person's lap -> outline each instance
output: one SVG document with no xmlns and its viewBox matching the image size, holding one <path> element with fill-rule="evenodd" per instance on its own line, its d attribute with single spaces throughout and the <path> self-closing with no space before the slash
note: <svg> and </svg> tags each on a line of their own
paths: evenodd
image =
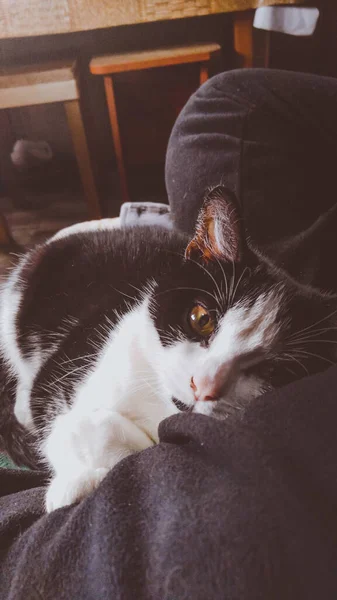
<svg viewBox="0 0 337 600">
<path fill-rule="evenodd" d="M 336 485 L 337 441 L 335 436 L 337 367 L 259 398 L 241 419 L 233 418 L 221 423 L 200 415 L 180 415 L 162 422 L 159 446 L 126 459 L 111 472 L 96 491 L 81 504 L 44 516 L 42 478 L 24 473 L 0 472 L 0 599 L 123 598 L 181 600 L 276 598 L 283 599 L 337 598 L 337 560 Z M 337 81 L 272 71 L 242 71 L 223 74 L 205 84 L 192 98 L 178 120 L 167 151 L 167 189 L 178 227 L 191 230 L 205 188 L 223 181 L 238 193 L 251 234 L 261 243 L 293 233 L 334 202 L 332 164 L 335 159 L 337 131 Z M 331 185 L 330 193 L 318 198 L 313 191 Z M 268 218 L 268 231 L 263 231 Z"/>
<path fill-rule="evenodd" d="M 18 483 L 0 502 L 0 598 L 17 600 L 86 598 L 175 599 L 216 600 L 261 598 L 308 600 L 320 597 L 328 600 L 337 598 L 337 518 L 336 514 L 337 492 L 336 465 L 337 449 L 335 425 L 337 415 L 335 367 L 325 373 L 260 398 L 242 418 L 233 418 L 223 423 L 201 415 L 183 415 L 172 417 L 160 425 L 160 445 L 124 460 L 114 469 L 93 494 L 76 506 L 65 508 L 45 516 L 43 506 L 44 487 L 35 487 L 20 492 Z M 22 474 L 22 487 L 34 486 L 34 480 Z M 36 476 L 35 486 L 43 482 Z"/>
<path fill-rule="evenodd" d="M 283 71 L 249 69 L 222 73 L 211 79 L 192 96 L 178 118 L 172 132 L 168 147 L 166 165 L 166 183 L 170 203 L 176 226 L 191 233 L 206 189 L 221 182 L 235 192 L 242 206 L 248 232 L 258 244 L 267 244 L 296 233 L 307 226 L 322 212 L 335 203 L 336 185 L 335 171 L 337 163 L 337 79 Z"/>
</svg>

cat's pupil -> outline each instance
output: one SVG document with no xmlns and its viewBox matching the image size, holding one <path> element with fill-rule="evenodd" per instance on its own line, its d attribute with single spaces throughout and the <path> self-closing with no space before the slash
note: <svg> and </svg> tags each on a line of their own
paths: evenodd
<svg viewBox="0 0 337 600">
<path fill-rule="evenodd" d="M 208 324 L 209 320 L 209 315 L 207 314 L 205 314 L 201 316 L 199 320 L 199 325 L 202 327 L 206 326 Z"/>
</svg>

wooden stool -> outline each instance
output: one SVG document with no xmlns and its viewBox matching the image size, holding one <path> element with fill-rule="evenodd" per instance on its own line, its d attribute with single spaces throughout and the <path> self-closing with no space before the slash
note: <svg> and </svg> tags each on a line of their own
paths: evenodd
<svg viewBox="0 0 337 600">
<path fill-rule="evenodd" d="M 63 102 L 71 134 L 82 183 L 87 200 L 89 217 L 93 219 L 100 218 L 101 214 L 99 201 L 95 185 L 79 100 L 79 90 L 76 75 L 76 66 L 74 62 L 59 62 L 32 66 L 24 66 L 17 68 L 0 69 L 0 109 L 6 109 L 57 102 Z M 6 237 L 3 228 L 3 217 L 0 217 L 0 244 Z"/>
<path fill-rule="evenodd" d="M 200 63 L 200 85 L 208 79 L 208 63 L 213 53 L 217 52 L 222 48 L 217 44 L 201 44 L 191 46 L 164 48 L 153 50 L 119 54 L 113 54 L 94 57 L 90 62 L 90 70 L 92 74 L 104 76 L 104 80 L 105 90 L 116 157 L 120 181 L 122 200 L 124 202 L 129 202 L 129 197 L 126 173 L 122 148 L 120 130 L 118 120 L 114 88 L 112 75 L 118 73 L 160 67 L 191 63 Z"/>
</svg>

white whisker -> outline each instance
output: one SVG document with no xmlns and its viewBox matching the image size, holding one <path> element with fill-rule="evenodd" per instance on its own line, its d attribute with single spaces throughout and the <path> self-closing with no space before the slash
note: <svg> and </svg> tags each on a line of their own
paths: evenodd
<svg viewBox="0 0 337 600">
<path fill-rule="evenodd" d="M 231 304 L 234 301 L 236 293 L 238 289 L 238 287 L 246 271 L 246 270 L 250 270 L 248 266 L 246 266 L 242 272 L 237 282 L 231 298 Z"/>
<path fill-rule="evenodd" d="M 300 330 L 293 333 L 289 338 L 290 339 L 294 337 L 299 334 L 303 333 L 312 329 L 317 325 L 323 322 L 337 313 L 337 309 L 327 315 L 321 319 L 310 325 Z"/>
<path fill-rule="evenodd" d="M 157 296 L 162 295 L 169 292 L 174 291 L 183 290 L 198 291 L 204 294 L 211 296 L 215 302 L 219 305 L 219 303 L 216 297 L 211 293 L 205 290 L 200 288 L 188 287 L 177 287 L 175 288 L 171 288 L 162 292 L 159 292 L 155 295 Z"/>
<path fill-rule="evenodd" d="M 296 350 L 296 354 L 299 354 L 305 357 L 306 356 L 311 356 L 327 362 L 332 365 L 336 364 L 335 362 L 323 356 L 312 353 L 305 350 Z"/>
<path fill-rule="evenodd" d="M 201 264 L 194 260 L 190 258 L 188 258 L 188 261 L 193 263 L 195 264 L 205 272 L 211 279 L 214 283 L 218 292 L 219 298 L 222 296 L 221 291 L 218 284 L 212 274 Z"/>
<path fill-rule="evenodd" d="M 297 363 L 306 371 L 307 375 L 309 375 L 309 371 L 308 370 L 303 363 L 292 354 L 284 354 L 284 356 L 290 358 L 288 359 L 292 360 Z"/>
</svg>

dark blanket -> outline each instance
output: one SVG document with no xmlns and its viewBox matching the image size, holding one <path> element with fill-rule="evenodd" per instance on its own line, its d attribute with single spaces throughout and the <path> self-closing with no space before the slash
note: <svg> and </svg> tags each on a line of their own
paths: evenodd
<svg viewBox="0 0 337 600">
<path fill-rule="evenodd" d="M 269 600 L 336 600 L 337 596 L 337 367 L 261 398 L 245 413 L 221 422 L 199 415 L 181 415 L 170 418 L 160 425 L 160 445 L 123 460 L 105 479 L 96 492 L 78 505 L 56 511 L 49 515 L 44 515 L 42 475 L 11 471 L 0 471 L 0 537 L 1 551 L 0 598 L 8 600 L 54 599 L 75 600 L 113 599 L 118 600 L 254 600 L 259 598 Z"/>
</svg>

